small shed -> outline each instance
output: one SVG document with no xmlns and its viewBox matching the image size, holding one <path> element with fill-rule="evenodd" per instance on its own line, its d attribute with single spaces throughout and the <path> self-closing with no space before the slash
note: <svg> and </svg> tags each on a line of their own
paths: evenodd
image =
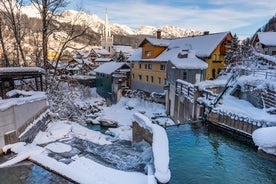
<svg viewBox="0 0 276 184">
<path fill-rule="evenodd" d="M 45 70 L 39 67 L 1 67 L 0 70 L 0 94 L 2 98 L 7 98 L 6 93 L 7 92 L 14 89 L 20 84 L 27 84 L 26 80 L 31 79 L 33 79 L 34 83 L 34 86 L 27 86 L 31 88 L 31 90 L 38 91 L 42 91 L 44 90 L 43 85 L 43 75 L 45 74 Z"/>
<path fill-rule="evenodd" d="M 96 83 L 97 93 L 106 98 L 111 100 L 111 101 L 116 103 L 119 100 L 120 96 L 118 93 L 121 93 L 122 90 L 129 87 L 129 83 L 130 67 L 128 63 L 122 62 L 109 62 L 101 65 L 93 71 L 96 73 Z"/>
</svg>

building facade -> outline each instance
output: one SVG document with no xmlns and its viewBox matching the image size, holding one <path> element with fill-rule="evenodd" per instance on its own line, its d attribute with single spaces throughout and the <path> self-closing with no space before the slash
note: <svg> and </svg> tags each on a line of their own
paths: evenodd
<svg viewBox="0 0 276 184">
<path fill-rule="evenodd" d="M 166 83 L 167 59 L 159 56 L 165 51 L 169 44 L 169 40 L 165 40 L 157 38 L 147 38 L 139 45 L 139 49 L 128 59 L 131 63 L 131 89 L 138 89 L 149 93 L 153 92 L 162 93 L 164 92 L 163 88 Z"/>
<path fill-rule="evenodd" d="M 256 50 L 258 52 L 262 54 L 269 55 L 271 56 L 276 55 L 276 32 L 257 32 L 253 39 L 253 43 L 252 43 Z"/>
<path fill-rule="evenodd" d="M 233 38 L 230 32 L 222 32 L 224 33 L 207 34 L 199 36 L 187 37 L 171 40 L 167 40 L 159 38 L 145 38 L 139 46 L 139 49 L 128 59 L 131 63 L 131 89 L 137 89 L 151 93 L 154 92 L 163 93 L 164 91 L 163 87 L 166 85 L 167 75 L 168 62 L 178 57 L 182 50 L 191 50 L 195 53 L 195 57 L 200 59 L 206 62 L 208 66 L 206 69 L 206 74 L 202 75 L 194 75 L 198 78 L 193 79 L 192 83 L 196 81 L 203 80 L 207 79 L 208 80 L 217 78 L 221 70 L 225 69 L 225 58 L 226 52 L 229 47 L 230 43 Z"/>
</svg>

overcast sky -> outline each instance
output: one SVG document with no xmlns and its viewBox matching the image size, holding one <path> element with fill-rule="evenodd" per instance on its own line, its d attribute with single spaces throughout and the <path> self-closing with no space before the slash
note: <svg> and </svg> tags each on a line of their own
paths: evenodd
<svg viewBox="0 0 276 184">
<path fill-rule="evenodd" d="M 81 7 L 88 13 L 97 15 L 102 19 L 104 19 L 105 8 L 108 10 L 109 21 L 112 23 L 117 23 L 126 25 L 134 29 L 136 29 L 143 25 L 158 27 L 158 26 L 171 25 L 180 27 L 186 29 L 190 28 L 201 31 L 219 32 L 226 31 L 230 31 L 234 34 L 237 33 L 240 38 L 252 35 L 257 29 L 265 24 L 276 12 L 276 0 L 192 0 L 103 0 L 99 1 L 93 0 L 68 0 L 72 3 L 67 7 L 70 9 L 75 9 Z"/>
</svg>

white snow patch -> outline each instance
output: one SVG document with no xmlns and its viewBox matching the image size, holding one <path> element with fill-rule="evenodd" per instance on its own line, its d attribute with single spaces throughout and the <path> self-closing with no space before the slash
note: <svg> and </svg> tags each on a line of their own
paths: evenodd
<svg viewBox="0 0 276 184">
<path fill-rule="evenodd" d="M 256 130 L 252 133 L 252 137 L 254 142 L 259 148 L 260 149 L 270 154 L 272 154 L 276 155 L 276 127 L 266 127 L 264 128 L 260 128 Z"/>
<path fill-rule="evenodd" d="M 94 143 L 103 145 L 106 144 L 111 144 L 111 142 L 107 140 L 107 136 L 97 131 L 94 131 L 82 126 L 77 123 L 68 121 L 57 121 L 49 124 L 48 127 L 47 131 L 43 132 L 40 131 L 33 141 L 33 143 L 38 144 L 45 144 L 51 142 L 58 141 L 56 140 L 66 139 L 74 137 L 80 138 L 81 139 L 90 141 Z"/>
<path fill-rule="evenodd" d="M 68 152 L 72 150 L 72 147 L 69 145 L 63 143 L 57 142 L 53 142 L 55 143 L 48 144 L 45 148 L 53 152 L 57 153 L 61 153 Z"/>
<path fill-rule="evenodd" d="M 161 126 L 154 124 L 145 116 L 139 113 L 134 113 L 134 117 L 137 123 L 138 123 L 144 127 L 148 127 L 146 128 L 152 131 L 153 137 L 152 147 L 154 160 L 155 173 L 154 174 L 157 179 L 162 183 L 166 183 L 170 181 L 171 173 L 169 169 L 169 144 L 166 132 Z"/>
</svg>

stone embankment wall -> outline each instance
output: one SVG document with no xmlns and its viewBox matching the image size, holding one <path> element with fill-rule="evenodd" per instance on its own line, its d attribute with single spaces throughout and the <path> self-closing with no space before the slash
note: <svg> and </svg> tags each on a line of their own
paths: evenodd
<svg viewBox="0 0 276 184">
<path fill-rule="evenodd" d="M 133 143 L 137 143 L 142 141 L 144 140 L 151 145 L 152 145 L 152 141 L 153 137 L 152 133 L 147 129 L 144 129 L 146 128 L 140 126 L 137 122 L 134 121 L 132 124 L 132 133 L 133 137 L 132 141 Z"/>
<path fill-rule="evenodd" d="M 34 139 L 36 135 L 37 135 L 39 131 L 45 131 L 47 128 L 48 123 L 51 121 L 48 111 L 47 111 L 41 115 L 39 119 L 38 119 L 33 122 L 33 126 L 32 126 L 27 130 L 19 136 L 19 140 L 22 142 L 24 142 L 31 143 Z"/>
<path fill-rule="evenodd" d="M 4 145 L 14 143 L 18 141 L 19 140 L 18 138 L 20 134 L 24 131 L 27 126 L 31 123 L 42 113 L 47 109 L 47 106 L 46 99 L 41 99 L 41 100 L 14 105 L 4 110 L 0 110 L 0 153 Z"/>
</svg>

